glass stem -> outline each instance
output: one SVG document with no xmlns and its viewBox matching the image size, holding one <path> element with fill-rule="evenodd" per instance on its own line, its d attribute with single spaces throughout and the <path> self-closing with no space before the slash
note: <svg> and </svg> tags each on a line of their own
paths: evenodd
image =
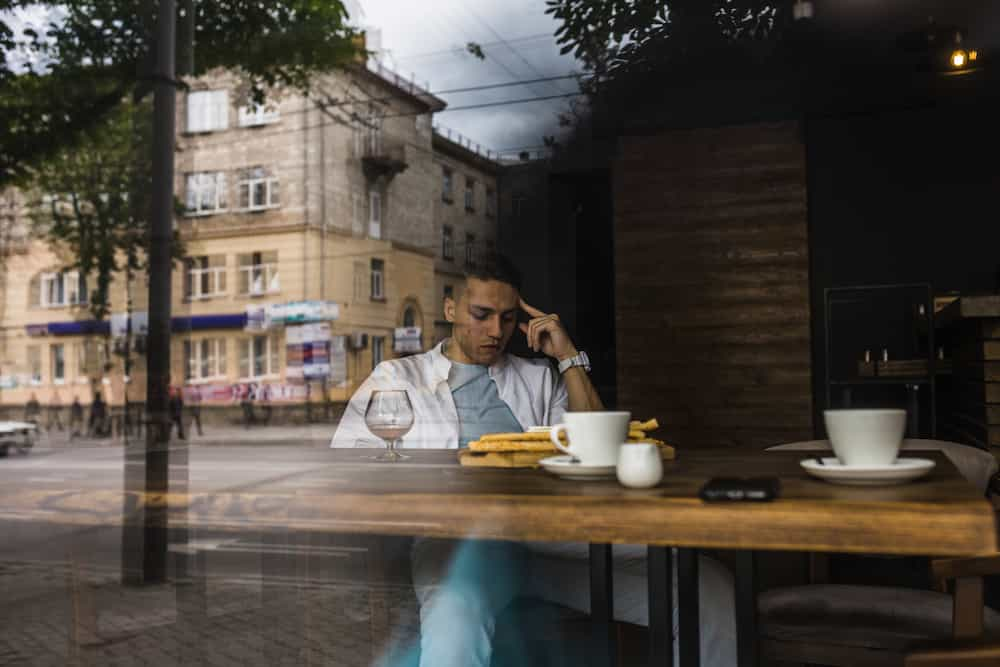
<svg viewBox="0 0 1000 667">
<path fill-rule="evenodd" d="M 397 454 L 396 450 L 397 444 L 400 441 L 397 439 L 393 439 L 388 441 L 388 450 L 391 456 Z"/>
</svg>

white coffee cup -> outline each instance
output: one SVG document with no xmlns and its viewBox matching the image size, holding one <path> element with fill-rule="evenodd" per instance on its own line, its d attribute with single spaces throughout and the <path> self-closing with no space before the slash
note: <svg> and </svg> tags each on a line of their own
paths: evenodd
<svg viewBox="0 0 1000 667">
<path fill-rule="evenodd" d="M 651 443 L 627 443 L 620 446 L 616 471 L 618 480 L 622 485 L 632 488 L 649 488 L 655 486 L 662 480 L 663 474 L 662 457 L 658 446 Z"/>
<path fill-rule="evenodd" d="M 631 412 L 608 412 L 568 412 L 564 414 L 565 423 L 553 426 L 550 432 L 550 439 L 559 450 L 577 458 L 582 464 L 600 466 L 616 466 L 618 458 L 618 450 L 627 438 L 629 421 L 631 417 Z M 560 434 L 566 430 L 569 440 L 569 447 L 564 446 L 559 440 Z"/>
<path fill-rule="evenodd" d="M 833 451 L 842 464 L 849 466 L 885 466 L 894 462 L 900 449 L 906 425 L 906 411 L 901 409 L 841 409 L 843 410 L 824 410 L 824 420 Z"/>
</svg>

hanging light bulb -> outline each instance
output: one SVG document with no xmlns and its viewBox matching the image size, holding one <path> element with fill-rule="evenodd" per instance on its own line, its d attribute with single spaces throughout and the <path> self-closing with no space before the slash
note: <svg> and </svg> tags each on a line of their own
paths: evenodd
<svg viewBox="0 0 1000 667">
<path fill-rule="evenodd" d="M 793 18 L 797 21 L 807 19 L 812 19 L 814 14 L 814 8 L 811 0 L 795 0 L 792 10 L 793 14 Z"/>
</svg>

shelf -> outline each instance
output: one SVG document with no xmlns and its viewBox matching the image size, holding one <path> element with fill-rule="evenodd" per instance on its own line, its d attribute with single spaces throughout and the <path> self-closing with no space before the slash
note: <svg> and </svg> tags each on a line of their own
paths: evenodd
<svg viewBox="0 0 1000 667">
<path fill-rule="evenodd" d="M 870 378 L 860 378 L 849 380 L 830 380 L 830 386 L 853 386 L 876 385 L 907 385 L 911 384 L 926 385 L 931 384 L 931 379 L 926 377 L 914 377 L 910 378 L 900 377 L 874 377 Z"/>
</svg>

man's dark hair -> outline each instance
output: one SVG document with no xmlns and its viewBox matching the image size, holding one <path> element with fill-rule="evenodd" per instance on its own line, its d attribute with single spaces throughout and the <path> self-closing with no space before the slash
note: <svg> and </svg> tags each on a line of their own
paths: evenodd
<svg viewBox="0 0 1000 667">
<path fill-rule="evenodd" d="M 466 279 L 473 278 L 485 281 L 493 280 L 511 285 L 520 292 L 522 281 L 521 274 L 511 261 L 504 255 L 497 253 L 490 253 L 485 256 L 474 266 L 466 268 L 464 274 Z"/>
</svg>

